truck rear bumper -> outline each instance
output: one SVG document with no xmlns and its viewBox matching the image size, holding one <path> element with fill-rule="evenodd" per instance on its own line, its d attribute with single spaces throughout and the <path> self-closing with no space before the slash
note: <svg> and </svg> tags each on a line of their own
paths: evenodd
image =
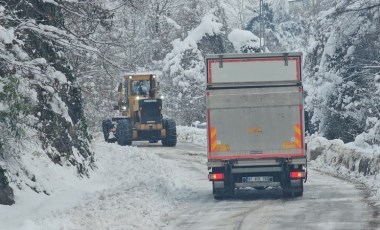
<svg viewBox="0 0 380 230">
<path fill-rule="evenodd" d="M 297 158 L 284 158 L 262 159 L 243 159 L 238 159 L 222 161 L 209 161 L 207 165 L 212 169 L 209 175 L 209 179 L 213 182 L 214 194 L 232 194 L 234 189 L 247 188 L 281 187 L 286 193 L 299 192 L 303 192 L 303 183 L 305 179 L 306 169 L 307 164 L 306 157 L 299 157 Z"/>
<path fill-rule="evenodd" d="M 256 160 L 248 159 L 233 159 L 234 167 L 239 167 L 260 166 L 279 165 L 285 160 L 290 164 L 302 165 L 306 165 L 306 158 L 305 156 L 303 157 L 285 158 L 281 158 L 261 159 L 254 159 Z M 207 162 L 207 166 L 211 168 L 214 167 L 224 167 L 226 161 L 228 161 L 232 159 L 227 159 L 225 160 L 210 160 Z"/>
</svg>

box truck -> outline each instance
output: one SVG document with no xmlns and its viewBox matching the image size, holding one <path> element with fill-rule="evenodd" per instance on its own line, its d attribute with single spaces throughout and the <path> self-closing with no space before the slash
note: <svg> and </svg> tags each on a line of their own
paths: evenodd
<svg viewBox="0 0 380 230">
<path fill-rule="evenodd" d="M 257 54 L 220 54 L 206 55 L 207 77 L 206 103 L 208 146 L 208 159 L 209 179 L 212 183 L 214 199 L 220 199 L 233 196 L 240 189 L 257 189 L 261 190 L 270 187 L 281 187 L 285 196 L 303 196 L 303 185 L 307 177 L 307 163 L 305 153 L 305 145 L 304 98 L 302 85 L 301 68 L 302 53 L 259 53 Z"/>
</svg>

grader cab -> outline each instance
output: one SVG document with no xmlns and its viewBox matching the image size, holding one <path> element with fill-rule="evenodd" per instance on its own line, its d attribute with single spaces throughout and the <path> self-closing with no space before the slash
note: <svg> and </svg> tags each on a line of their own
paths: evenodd
<svg viewBox="0 0 380 230">
<path fill-rule="evenodd" d="M 157 143 L 160 139 L 163 146 L 175 146 L 177 141 L 176 130 L 176 125 L 174 120 L 169 118 L 163 118 L 162 109 L 162 98 L 157 98 L 157 86 L 156 75 L 152 74 L 142 74 L 138 75 L 128 75 L 124 77 L 124 81 L 118 85 L 118 91 L 119 96 L 118 105 L 113 108 L 119 111 L 120 116 L 115 117 L 103 121 L 102 126 L 104 137 L 106 142 L 116 142 L 120 145 L 131 145 L 133 141 L 148 141 L 151 143 Z"/>
</svg>

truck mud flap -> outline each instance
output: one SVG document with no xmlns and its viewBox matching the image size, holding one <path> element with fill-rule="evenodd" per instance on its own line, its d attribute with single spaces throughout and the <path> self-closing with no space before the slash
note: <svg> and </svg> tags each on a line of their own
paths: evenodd
<svg viewBox="0 0 380 230">
<path fill-rule="evenodd" d="M 281 178 L 281 186 L 283 190 L 283 193 L 284 197 L 291 197 L 302 196 L 303 194 L 303 180 L 301 179 L 291 179 L 290 177 L 290 173 L 289 166 L 285 161 L 282 165 L 283 171 Z"/>
<path fill-rule="evenodd" d="M 225 196 L 228 197 L 234 197 L 235 184 L 234 183 L 234 176 L 232 172 L 232 168 L 233 164 L 231 161 L 226 161 L 225 164 L 225 173 L 226 171 L 228 176 L 225 179 Z"/>
</svg>

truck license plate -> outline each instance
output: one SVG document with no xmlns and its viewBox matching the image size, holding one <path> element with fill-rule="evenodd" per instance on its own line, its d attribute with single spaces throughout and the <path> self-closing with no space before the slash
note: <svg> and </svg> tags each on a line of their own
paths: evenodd
<svg viewBox="0 0 380 230">
<path fill-rule="evenodd" d="M 273 181 L 273 177 L 265 176 L 261 176 L 259 177 L 242 177 L 242 181 L 243 183 L 254 182 L 271 182 Z"/>
</svg>

